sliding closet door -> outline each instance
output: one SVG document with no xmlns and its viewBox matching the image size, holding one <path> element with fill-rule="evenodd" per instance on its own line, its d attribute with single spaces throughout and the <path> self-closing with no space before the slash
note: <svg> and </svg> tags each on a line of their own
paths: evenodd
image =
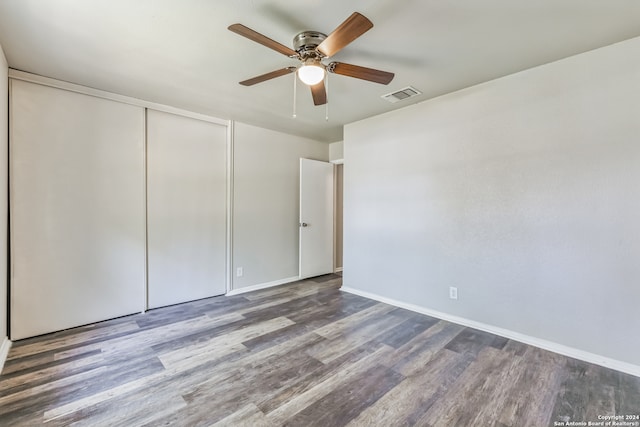
<svg viewBox="0 0 640 427">
<path fill-rule="evenodd" d="M 149 306 L 153 308 L 208 297 L 225 293 L 226 208 L 226 126 L 161 112 L 147 110 L 147 180 L 148 256 L 148 290 Z"/>
<path fill-rule="evenodd" d="M 143 310 L 145 271 L 144 177 L 144 109 L 103 99 L 16 80 L 11 80 L 10 160 L 11 246 L 12 271 L 11 290 L 11 339 L 19 339 L 137 312 Z"/>
</svg>

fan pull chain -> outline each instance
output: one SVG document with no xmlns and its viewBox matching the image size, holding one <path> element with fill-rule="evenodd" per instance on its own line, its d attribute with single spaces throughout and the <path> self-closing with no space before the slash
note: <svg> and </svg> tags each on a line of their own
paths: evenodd
<svg viewBox="0 0 640 427">
<path fill-rule="evenodd" d="M 329 84 L 328 73 L 325 72 L 325 88 L 326 94 L 325 113 L 325 121 L 327 121 L 328 123 L 329 117 Z"/>
<path fill-rule="evenodd" d="M 297 117 L 296 110 L 297 89 L 297 74 L 295 71 L 293 74 L 294 79 L 293 80 L 293 112 L 292 117 L 295 118 Z"/>
</svg>

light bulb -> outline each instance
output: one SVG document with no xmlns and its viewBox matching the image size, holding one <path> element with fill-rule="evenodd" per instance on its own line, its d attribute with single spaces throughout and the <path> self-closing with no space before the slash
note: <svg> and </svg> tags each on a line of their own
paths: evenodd
<svg viewBox="0 0 640 427">
<path fill-rule="evenodd" d="M 320 83 L 324 79 L 325 71 L 323 67 L 316 63 L 311 64 L 305 64 L 298 69 L 298 76 L 300 80 L 304 83 L 308 85 L 314 85 Z"/>
</svg>

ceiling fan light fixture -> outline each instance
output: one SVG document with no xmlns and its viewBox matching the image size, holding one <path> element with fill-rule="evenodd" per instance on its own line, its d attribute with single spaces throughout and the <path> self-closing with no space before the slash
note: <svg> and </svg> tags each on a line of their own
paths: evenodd
<svg viewBox="0 0 640 427">
<path fill-rule="evenodd" d="M 282 76 L 296 71 L 299 76 L 294 78 L 294 98 L 298 78 L 306 85 L 310 87 L 313 101 L 315 106 L 327 104 L 328 73 L 336 74 L 386 85 L 393 79 L 395 74 L 379 70 L 345 63 L 333 62 L 327 65 L 321 63 L 324 59 L 332 57 L 341 50 L 374 26 L 370 20 L 358 12 L 354 12 L 333 31 L 328 35 L 315 31 L 303 31 L 294 36 L 292 49 L 239 23 L 230 25 L 228 29 L 237 34 L 302 63 L 299 67 L 291 66 L 263 74 L 240 82 L 244 86 L 250 86 Z"/>
<path fill-rule="evenodd" d="M 305 62 L 298 70 L 298 77 L 303 83 L 307 85 L 312 86 L 321 82 L 324 78 L 325 74 L 325 70 L 323 66 L 319 62 L 315 61 L 313 62 Z"/>
</svg>

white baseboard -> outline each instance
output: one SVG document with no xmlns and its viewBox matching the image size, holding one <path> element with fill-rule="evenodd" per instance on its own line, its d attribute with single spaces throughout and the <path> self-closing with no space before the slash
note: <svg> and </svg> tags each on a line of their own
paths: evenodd
<svg viewBox="0 0 640 427">
<path fill-rule="evenodd" d="M 12 343 L 9 339 L 8 337 L 4 337 L 4 338 L 1 345 L 0 346 L 0 374 L 1 374 L 10 349 Z"/>
<path fill-rule="evenodd" d="M 419 313 L 464 326 L 480 330 L 560 354 L 566 356 L 615 370 L 639 377 L 640 377 L 640 366 L 621 361 L 542 339 L 530 336 L 506 329 L 430 309 L 416 305 L 399 301 L 367 292 L 352 288 L 343 286 L 340 290 L 353 294 Z"/>
<path fill-rule="evenodd" d="M 343 267 L 338 267 L 336 268 L 335 269 L 336 274 L 337 272 L 341 272 L 343 271 Z"/>
<path fill-rule="evenodd" d="M 300 280 L 299 276 L 289 277 L 291 278 L 282 279 L 270 282 L 234 289 L 226 293 L 226 296 L 231 296 L 263 289 L 278 286 L 284 284 L 289 283 Z"/>
</svg>

